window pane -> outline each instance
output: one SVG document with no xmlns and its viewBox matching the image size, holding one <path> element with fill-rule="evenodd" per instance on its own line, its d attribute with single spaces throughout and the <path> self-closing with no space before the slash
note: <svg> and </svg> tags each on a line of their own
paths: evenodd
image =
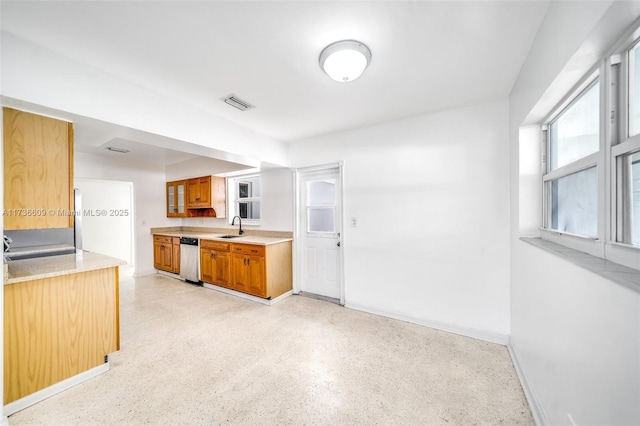
<svg viewBox="0 0 640 426">
<path fill-rule="evenodd" d="M 310 206 L 335 206 L 335 179 L 326 179 L 328 180 L 311 181 L 307 182 L 307 191 L 308 197 L 307 204 Z"/>
<path fill-rule="evenodd" d="M 246 219 L 260 219 L 260 201 L 252 201 L 250 202 L 238 202 L 238 214 L 241 218 Z"/>
<path fill-rule="evenodd" d="M 184 213 L 185 211 L 185 206 L 184 202 L 185 200 L 185 196 L 184 192 L 185 186 L 184 184 L 179 184 L 178 186 L 177 184 L 177 189 L 178 213 Z"/>
<path fill-rule="evenodd" d="M 238 189 L 238 198 L 259 198 L 261 195 L 260 180 L 259 176 L 254 176 L 256 177 L 243 178 L 237 181 Z"/>
<path fill-rule="evenodd" d="M 550 124 L 550 170 L 554 170 L 598 151 L 599 147 L 599 82 L 596 82 L 575 102 L 556 119 Z"/>
<path fill-rule="evenodd" d="M 335 208 L 308 208 L 308 232 L 320 232 L 335 233 Z"/>
<path fill-rule="evenodd" d="M 632 186 L 631 201 L 631 215 L 632 243 L 636 245 L 640 245 L 640 152 L 631 155 Z"/>
<path fill-rule="evenodd" d="M 168 198 L 167 202 L 168 204 L 167 208 L 169 213 L 175 213 L 174 204 L 174 186 L 170 186 L 166 189 L 168 189 L 168 194 L 167 198 Z"/>
<path fill-rule="evenodd" d="M 563 177 L 551 182 L 552 200 L 551 204 L 552 212 L 551 216 L 552 221 L 551 228 L 559 231 L 586 236 L 597 236 L 597 168 L 594 167 Z"/>
<path fill-rule="evenodd" d="M 632 136 L 640 133 L 640 44 L 638 44 L 629 51 L 629 82 L 630 86 L 629 101 L 629 135 Z"/>
</svg>

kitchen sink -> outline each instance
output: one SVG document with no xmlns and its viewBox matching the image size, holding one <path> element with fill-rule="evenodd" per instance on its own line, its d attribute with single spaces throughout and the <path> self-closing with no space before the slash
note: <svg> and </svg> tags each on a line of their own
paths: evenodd
<svg viewBox="0 0 640 426">
<path fill-rule="evenodd" d="M 240 237 L 240 235 L 225 235 L 218 237 L 219 238 L 230 239 Z"/>
</svg>

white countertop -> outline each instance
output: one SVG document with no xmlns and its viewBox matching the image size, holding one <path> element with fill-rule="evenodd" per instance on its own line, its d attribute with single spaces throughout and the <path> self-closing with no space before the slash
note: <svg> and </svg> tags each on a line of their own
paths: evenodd
<svg viewBox="0 0 640 426">
<path fill-rule="evenodd" d="M 174 237 L 188 237 L 209 240 L 224 241 L 234 243 L 248 244 L 265 245 L 269 245 L 292 241 L 292 238 L 272 237 L 248 235 L 244 235 L 229 239 L 225 238 L 220 238 L 224 235 L 236 235 L 238 231 L 231 233 L 211 233 L 187 231 L 169 231 L 165 232 L 155 232 L 154 235 L 158 235 Z"/>
<path fill-rule="evenodd" d="M 62 255 L 9 261 L 5 264 L 8 266 L 8 278 L 4 282 L 5 285 L 33 280 L 107 268 L 126 264 L 126 261 L 97 253 L 91 252 L 84 251 L 74 254 Z"/>
</svg>

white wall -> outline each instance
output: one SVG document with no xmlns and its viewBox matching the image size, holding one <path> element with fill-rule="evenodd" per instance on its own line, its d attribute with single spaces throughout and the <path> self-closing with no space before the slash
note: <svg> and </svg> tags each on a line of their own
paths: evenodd
<svg viewBox="0 0 640 426">
<path fill-rule="evenodd" d="M 521 125 L 536 123 L 587 71 L 605 51 L 640 14 L 640 2 L 552 2 L 539 33 L 510 96 L 511 182 L 511 348 L 538 423 L 555 425 L 564 424 L 640 424 L 640 295 L 630 290 L 519 240 L 520 235 L 535 235 L 540 215 L 540 191 L 539 146 L 534 146 L 536 129 Z"/>
<path fill-rule="evenodd" d="M 156 272 L 153 268 L 153 241 L 150 232 L 151 227 L 171 226 L 176 225 L 166 217 L 165 198 L 165 167 L 149 164 L 135 163 L 79 152 L 75 152 L 74 178 L 83 178 L 113 180 L 133 182 L 135 215 L 134 220 L 135 260 L 136 275 L 143 275 Z"/>
<path fill-rule="evenodd" d="M 82 249 L 99 253 L 125 260 L 128 266 L 133 266 L 135 260 L 133 255 L 134 223 L 133 182 L 96 179 L 74 178 L 74 187 L 80 190 L 82 197 Z"/>
<path fill-rule="evenodd" d="M 508 104 L 506 100 L 499 100 L 294 143 L 291 150 L 292 164 L 298 167 L 344 161 L 344 213 L 348 224 L 351 217 L 357 217 L 357 227 L 345 227 L 343 237 L 345 264 L 345 305 L 505 343 L 509 329 L 509 259 Z"/>
</svg>

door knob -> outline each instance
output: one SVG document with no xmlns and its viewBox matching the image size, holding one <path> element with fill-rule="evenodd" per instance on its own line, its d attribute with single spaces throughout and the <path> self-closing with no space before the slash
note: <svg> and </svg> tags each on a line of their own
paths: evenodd
<svg viewBox="0 0 640 426">
<path fill-rule="evenodd" d="M 341 245 L 340 241 L 339 243 L 338 241 L 337 246 L 340 247 Z"/>
</svg>

